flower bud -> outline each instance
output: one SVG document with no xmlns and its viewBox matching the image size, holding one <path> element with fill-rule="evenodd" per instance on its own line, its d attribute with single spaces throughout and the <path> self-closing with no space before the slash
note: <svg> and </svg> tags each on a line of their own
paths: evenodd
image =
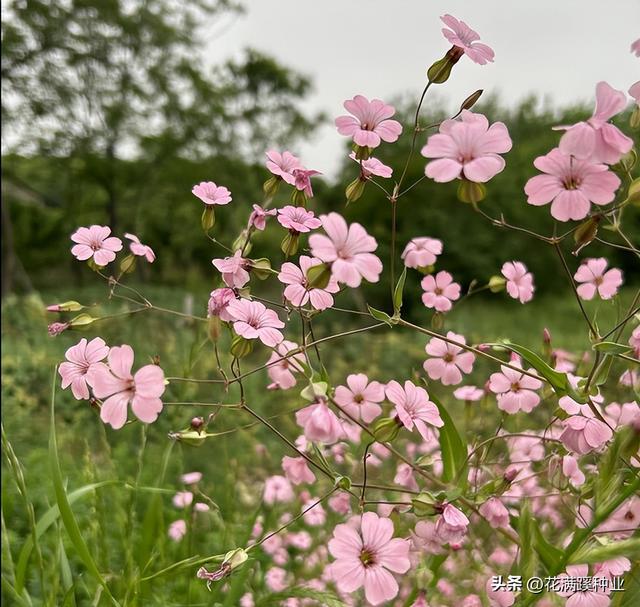
<svg viewBox="0 0 640 607">
<path fill-rule="evenodd" d="M 184 431 L 176 432 L 169 433 L 169 438 L 188 445 L 198 447 L 203 445 L 206 439 L 206 435 L 197 430 L 188 430 Z"/>
<path fill-rule="evenodd" d="M 70 327 L 69 323 L 54 322 L 48 325 L 48 334 L 53 337 L 59 335 Z"/>
<path fill-rule="evenodd" d="M 492 293 L 497 293 L 503 291 L 505 287 L 506 283 L 506 279 L 502 276 L 495 275 L 491 277 L 488 283 L 489 289 Z"/>
<path fill-rule="evenodd" d="M 196 431 L 202 429 L 205 424 L 205 420 L 202 416 L 198 416 L 191 419 L 190 426 L 191 429 Z"/>
<path fill-rule="evenodd" d="M 509 466 L 505 471 L 503 475 L 503 479 L 508 483 L 512 483 L 518 475 L 519 471 L 515 466 Z"/>
<path fill-rule="evenodd" d="M 354 202 L 360 198 L 364 192 L 366 181 L 359 177 L 351 182 L 347 187 L 345 192 L 347 203 Z"/>
<path fill-rule="evenodd" d="M 55 304 L 47 306 L 46 310 L 50 312 L 73 312 L 82 310 L 85 307 L 76 301 L 67 301 L 59 304 Z"/>
<path fill-rule="evenodd" d="M 460 107 L 460 112 L 471 109 L 477 102 L 480 98 L 483 93 L 483 89 L 479 89 L 467 97 L 463 102 Z"/>
<path fill-rule="evenodd" d="M 602 221 L 602 215 L 595 215 L 582 223 L 575 231 L 573 237 L 577 247 L 571 252 L 576 255 L 593 241 L 597 235 L 600 222 Z"/>
<path fill-rule="evenodd" d="M 634 129 L 640 127 L 640 107 L 635 107 L 630 117 L 630 127 Z"/>
<path fill-rule="evenodd" d="M 73 328 L 84 326 L 88 325 L 93 323 L 96 319 L 88 314 L 80 314 L 74 318 L 69 322 L 69 326 Z"/>
<path fill-rule="evenodd" d="M 294 206 L 299 207 L 306 207 L 307 197 L 304 191 L 296 189 L 295 188 L 293 192 L 292 197 L 292 202 Z"/>
<path fill-rule="evenodd" d="M 430 325 L 432 329 L 437 330 L 441 330 L 444 325 L 444 316 L 442 313 L 436 312 L 432 316 Z"/>
<path fill-rule="evenodd" d="M 457 63 L 464 53 L 462 49 L 454 45 L 446 54 L 443 58 L 437 61 L 428 68 L 427 75 L 429 82 L 436 84 L 444 83 L 449 79 L 453 66 Z"/>
<path fill-rule="evenodd" d="M 371 153 L 371 148 L 354 144 L 353 149 L 355 154 L 356 160 L 366 160 L 370 157 Z"/>
<path fill-rule="evenodd" d="M 251 272 L 260 280 L 264 280 L 268 278 L 271 274 L 271 266 L 270 261 L 266 258 L 259 258 L 251 260 Z"/>
<path fill-rule="evenodd" d="M 217 342 L 219 338 L 221 330 L 221 321 L 219 316 L 214 316 L 208 317 L 208 335 L 210 339 L 213 343 Z"/>
<path fill-rule="evenodd" d="M 248 254 L 250 249 L 250 244 L 248 244 L 249 236 L 249 231 L 245 228 L 240 234 L 234 241 L 232 245 L 232 250 L 234 251 L 241 250 L 244 254 Z"/>
<path fill-rule="evenodd" d="M 372 430 L 375 437 L 378 442 L 392 442 L 398 435 L 400 428 L 397 418 L 382 418 L 375 423 Z"/>
<path fill-rule="evenodd" d="M 486 188 L 483 184 L 470 181 L 463 177 L 458 187 L 457 195 L 459 200 L 466 203 L 469 203 L 475 206 L 479 202 L 485 198 L 487 193 Z"/>
<path fill-rule="evenodd" d="M 316 265 L 309 268 L 306 274 L 307 284 L 310 289 L 323 289 L 327 287 L 331 278 L 331 266 L 326 263 Z"/>
<path fill-rule="evenodd" d="M 298 250 L 299 246 L 299 233 L 290 231 L 286 234 L 281 243 L 281 249 L 286 256 L 289 257 L 295 255 Z"/>
<path fill-rule="evenodd" d="M 202 213 L 201 220 L 201 224 L 203 229 L 206 234 L 214 227 L 215 223 L 215 214 L 213 206 L 206 206 Z"/>
<path fill-rule="evenodd" d="M 279 188 L 281 177 L 273 176 L 263 183 L 263 191 L 267 200 L 271 200 L 276 194 Z"/>
<path fill-rule="evenodd" d="M 436 506 L 437 499 L 431 494 L 429 492 L 423 491 L 412 499 L 412 510 L 415 515 L 419 517 L 433 516 L 439 512 Z"/>
<path fill-rule="evenodd" d="M 120 263 L 120 270 L 122 274 L 133 272 L 135 268 L 136 263 L 136 259 L 133 255 L 129 254 L 122 259 Z"/>
<path fill-rule="evenodd" d="M 244 357 L 251 353 L 253 349 L 253 342 L 242 337 L 238 335 L 235 335 L 232 340 L 230 352 L 234 357 L 239 359 Z"/>
</svg>

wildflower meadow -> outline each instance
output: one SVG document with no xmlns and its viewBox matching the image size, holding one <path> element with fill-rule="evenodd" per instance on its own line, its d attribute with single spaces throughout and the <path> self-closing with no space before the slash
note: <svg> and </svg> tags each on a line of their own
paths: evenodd
<svg viewBox="0 0 640 607">
<path fill-rule="evenodd" d="M 3 538 L 2 595 L 7 605 L 144 606 L 148 605 L 482 607 L 539 606 L 595 607 L 640 605 L 640 242 L 640 181 L 636 148 L 640 116 L 640 82 L 593 81 L 591 110 L 539 134 L 551 144 L 521 165 L 526 182 L 498 208 L 490 202 L 508 180 L 519 137 L 512 136 L 508 116 L 482 112 L 484 90 L 469 91 L 454 114 L 431 120 L 429 100 L 456 77 L 460 64 L 479 72 L 502 59 L 460 12 L 423 25 L 441 51 L 428 59 L 407 113 L 376 97 L 376 82 L 343 101 L 343 114 L 331 116 L 334 137 L 343 140 L 346 177 L 327 198 L 321 167 L 312 167 L 289 145 L 265 147 L 251 173 L 262 189 L 251 199 L 218 166 L 175 195 L 187 201 L 186 218 L 163 226 L 204 248 L 205 276 L 186 300 L 179 284 L 189 276 L 191 261 L 126 223 L 106 223 L 102 214 L 85 212 L 56 251 L 57 264 L 70 266 L 79 282 L 51 285 L 41 295 L 6 300 L 3 336 Z M 458 230 L 453 242 L 418 217 L 445 194 L 447 221 Z M 469 280 L 458 268 L 485 249 L 494 254 L 488 271 Z M 158 269 L 164 255 L 179 258 L 178 280 L 165 287 Z M 375 195 L 376 210 L 354 216 Z M 465 239 L 483 238 L 480 250 L 465 246 Z M 630 52 L 640 58 L 640 41 L 629 40 Z M 539 282 L 557 281 L 540 296 Z"/>
</svg>

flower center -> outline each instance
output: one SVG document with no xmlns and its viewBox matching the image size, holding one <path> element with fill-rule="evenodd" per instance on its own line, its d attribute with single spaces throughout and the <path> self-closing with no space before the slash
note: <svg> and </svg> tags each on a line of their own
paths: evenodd
<svg viewBox="0 0 640 607">
<path fill-rule="evenodd" d="M 511 384 L 511 391 L 516 392 L 517 392 L 520 390 L 520 386 L 518 382 L 515 382 Z"/>
<path fill-rule="evenodd" d="M 358 403 L 356 404 L 361 404 L 364 400 L 364 398 L 362 394 L 356 394 L 354 397 L 354 402 Z"/>
<path fill-rule="evenodd" d="M 375 565 L 375 557 L 373 553 L 369 550 L 364 547 L 360 555 L 360 559 L 362 563 L 365 567 L 369 567 Z"/>
<path fill-rule="evenodd" d="M 443 358 L 444 361 L 448 363 L 450 363 L 454 361 L 454 357 L 451 353 L 447 353 Z"/>
<path fill-rule="evenodd" d="M 581 184 L 581 180 L 578 178 L 574 176 L 570 176 L 565 179 L 563 184 L 564 184 L 565 189 L 570 190 L 574 190 L 579 188 Z"/>
<path fill-rule="evenodd" d="M 594 283 L 595 281 L 596 286 L 600 286 L 603 282 L 603 277 L 601 276 L 597 276 L 599 277 L 595 277 Z"/>
<path fill-rule="evenodd" d="M 441 288 L 437 287 L 436 287 L 434 291 L 435 295 L 442 295 L 443 291 Z"/>
</svg>

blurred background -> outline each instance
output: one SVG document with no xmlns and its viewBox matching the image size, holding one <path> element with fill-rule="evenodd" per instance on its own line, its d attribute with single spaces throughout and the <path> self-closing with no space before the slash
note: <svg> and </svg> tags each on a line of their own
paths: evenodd
<svg viewBox="0 0 640 607">
<path fill-rule="evenodd" d="M 369 184 L 362 199 L 345 207 L 344 187 L 358 175 L 347 141 L 336 132 L 332 119 L 343 112 L 342 101 L 359 93 L 394 104 L 406 131 L 395 145 L 382 145 L 375 155 L 399 172 L 410 149 L 410 121 L 429 66 L 447 51 L 438 16 L 449 12 L 471 25 L 496 52 L 496 63 L 481 67 L 463 58 L 447 84 L 429 92 L 423 111 L 423 125 L 451 116 L 472 91 L 485 89 L 477 110 L 506 123 L 515 145 L 506 156 L 507 169 L 491 181 L 483 210 L 546 235 L 555 230 L 547 208 L 527 206 L 523 186 L 535 172 L 532 160 L 558 144 L 551 126 L 575 122 L 591 115 L 595 84 L 601 79 L 624 91 L 640 76 L 639 62 L 628 50 L 639 34 L 640 6 L 636 0 L 617 0 L 615 11 L 603 12 L 600 0 L 541 0 L 536 3 L 411 1 L 209 0 L 8 0 L 2 4 L 2 367 L 3 425 L 24 470 L 28 492 L 21 494 L 19 483 L 3 483 L 3 555 L 15 558 L 30 532 L 29 506 L 40 516 L 52 504 L 47 445 L 51 377 L 65 350 L 83 336 L 101 335 L 109 344 L 132 343 L 139 365 L 158 355 L 167 375 L 209 377 L 216 373 L 205 324 L 154 313 L 94 324 L 84 334 L 68 331 L 54 339 L 47 336 L 45 305 L 72 299 L 90 306 L 92 315 L 124 313 L 128 304 L 106 300 L 107 286 L 71 256 L 69 235 L 79 226 L 104 223 L 116 233 L 134 232 L 158 254 L 152 267 L 139 263 L 131 280 L 155 305 L 204 316 L 209 293 L 219 282 L 210 260 L 223 254 L 200 231 L 201 202 L 190 193 L 194 183 L 212 180 L 231 189 L 234 201 L 217 212 L 216 237 L 229 245 L 246 222 L 253 203 L 261 202 L 266 149 L 291 149 L 307 167 L 319 170 L 310 207 L 318 213 L 336 209 L 378 238 L 380 258 L 389 260 L 390 207 L 382 192 Z M 168 406 L 149 436 L 135 423 L 115 433 L 99 424 L 94 410 L 59 390 L 56 399 L 61 456 L 71 489 L 115 477 L 165 488 L 167 495 L 106 491 L 74 507 L 102 569 L 117 572 L 121 592 L 136 584 L 136 567 L 152 556 L 167 565 L 198 550 L 205 555 L 241 545 L 245 532 L 238 503 L 251 507 L 266 475 L 277 473 L 284 448 L 256 426 L 242 426 L 232 411 L 215 420 L 220 436 L 200 450 L 167 445 L 166 432 L 185 428 L 198 407 Z M 551 330 L 555 346 L 578 351 L 590 345 L 552 247 L 492 227 L 472 207 L 456 200 L 456 185 L 423 181 L 400 200 L 398 220 L 399 247 L 416 235 L 443 239 L 445 252 L 438 264 L 466 287 L 474 280 L 484 283 L 509 259 L 523 260 L 536 276 L 537 297 L 525 307 L 501 294 L 479 294 L 447 316 L 446 324 L 474 343 L 507 337 L 541 351 L 543 327 Z M 336 384 L 356 368 L 382 381 L 420 373 L 425 339 L 392 331 L 327 347 Z M 170 498 L 180 472 L 202 470 L 218 509 L 194 547 L 167 545 L 166 525 L 172 520 Z M 64 542 L 48 533 L 42 544 L 43 574 L 29 568 L 27 589 L 57 606 L 71 592 L 81 604 L 93 591 L 66 579 Z M 606 326 L 631 302 L 640 277 L 633 255 L 592 243 L 584 254 L 603 255 L 625 272 L 627 286 L 616 304 L 589 302 L 586 309 Z M 299 430 L 289 412 L 300 404 L 294 393 L 265 392 L 267 377 L 260 373 L 247 381 L 247 397 L 263 413 L 278 416 L 283 431 L 293 438 Z M 206 597 L 203 588 L 177 576 L 163 579 L 160 594 L 144 586 L 140 604 L 183 604 L 184 595 Z M 197 385 L 171 383 L 165 398 L 176 403 L 238 398 Z M 282 231 L 274 226 L 256 237 L 252 255 L 280 262 Z M 403 314 L 426 326 L 431 316 L 420 303 L 418 278 L 408 279 Z M 354 327 L 353 316 L 318 320 L 318 334 L 326 335 Z M 389 283 L 365 286 L 366 302 L 388 309 Z M 625 220 L 629 236 L 640 235 L 639 210 L 629 210 Z M 415 156 L 405 183 L 417 181 L 424 173 L 424 158 Z M 467 431 L 494 428 L 491 406 Z M 343 307 L 363 306 L 365 296 L 356 291 L 340 297 Z M 267 352 L 257 347 L 245 368 L 266 363 Z M 140 554 L 128 554 L 131 534 L 138 532 Z M 478 365 L 477 385 L 485 381 L 490 367 Z M 256 461 L 254 447 L 264 442 L 270 448 Z M 619 127 L 628 132 L 628 113 L 615 118 Z M 568 242 L 566 254 L 572 269 L 578 267 Z M 16 600 L 5 586 L 3 557 L 3 597 Z M 71 569 L 82 566 L 71 554 Z M 277 206 L 289 203 L 281 192 Z"/>
</svg>

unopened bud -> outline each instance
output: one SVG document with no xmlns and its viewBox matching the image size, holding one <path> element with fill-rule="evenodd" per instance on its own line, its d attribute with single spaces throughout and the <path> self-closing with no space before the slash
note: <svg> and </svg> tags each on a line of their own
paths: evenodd
<svg viewBox="0 0 640 607">
<path fill-rule="evenodd" d="M 630 127 L 635 129 L 636 128 L 640 127 L 640 107 L 636 107 L 633 111 L 630 117 Z"/>
<path fill-rule="evenodd" d="M 203 229 L 206 234 L 214 227 L 215 223 L 215 214 L 213 206 L 206 206 L 202 213 L 201 220 L 201 224 Z"/>
<path fill-rule="evenodd" d="M 438 513 L 438 509 L 436 505 L 437 500 L 433 495 L 428 492 L 422 492 L 412 499 L 412 510 L 415 515 L 419 517 L 429 516 L 433 516 Z"/>
<path fill-rule="evenodd" d="M 299 233 L 295 232 L 288 232 L 283 239 L 281 243 L 281 249 L 286 256 L 289 257 L 295 255 L 298 250 L 299 244 Z"/>
<path fill-rule="evenodd" d="M 467 97 L 463 102 L 460 107 L 460 111 L 467 110 L 471 109 L 477 102 L 480 98 L 483 93 L 483 89 L 479 89 Z"/>
<path fill-rule="evenodd" d="M 307 284 L 309 289 L 323 289 L 327 287 L 331 278 L 331 265 L 324 263 L 322 264 L 316 265 L 309 268 L 306 273 Z"/>
<path fill-rule="evenodd" d="M 205 422 L 204 418 L 200 416 L 199 416 L 192 418 L 190 424 L 191 429 L 195 430 L 199 430 L 200 429 L 204 426 Z"/>
<path fill-rule="evenodd" d="M 136 263 L 136 259 L 133 255 L 129 254 L 122 259 L 120 263 L 120 270 L 122 274 L 133 272 L 135 268 Z"/>
<path fill-rule="evenodd" d="M 375 423 L 373 427 L 373 434 L 378 442 L 392 442 L 398 435 L 400 428 L 399 420 L 396 418 L 382 418 Z"/>
<path fill-rule="evenodd" d="M 169 438 L 188 445 L 198 447 L 203 445 L 206 439 L 206 435 L 199 432 L 201 431 L 193 430 L 188 430 L 184 431 L 176 432 L 169 433 Z"/>
<path fill-rule="evenodd" d="M 432 315 L 431 322 L 430 324 L 432 329 L 437 330 L 441 330 L 444 325 L 444 316 L 442 313 L 436 312 Z"/>
<path fill-rule="evenodd" d="M 279 188 L 281 177 L 273 176 L 263 183 L 263 191 L 267 200 L 271 200 L 276 194 Z"/>
<path fill-rule="evenodd" d="M 250 244 L 248 244 L 249 236 L 249 231 L 246 229 L 244 229 L 232 244 L 232 250 L 234 251 L 241 250 L 244 254 L 248 254 L 250 249 Z"/>
<path fill-rule="evenodd" d="M 53 337 L 59 335 L 70 327 L 69 323 L 54 322 L 48 325 L 48 334 Z"/>
<path fill-rule="evenodd" d="M 81 326 L 85 326 L 93 323 L 97 319 L 87 314 L 81 314 L 73 318 L 69 323 L 69 327 L 76 328 Z"/>
<path fill-rule="evenodd" d="M 354 202 L 360 198 L 364 192 L 366 181 L 361 178 L 363 177 L 358 177 L 351 182 L 347 187 L 345 192 L 347 203 Z"/>
<path fill-rule="evenodd" d="M 459 47 L 453 46 L 446 54 L 443 58 L 437 61 L 428 69 L 427 74 L 429 81 L 435 84 L 438 84 L 446 82 L 450 76 L 452 68 L 460 59 L 465 52 Z"/>
<path fill-rule="evenodd" d="M 543 342 L 546 344 L 551 344 L 552 338 L 551 334 L 548 328 L 545 327 L 543 330 Z"/>
<path fill-rule="evenodd" d="M 505 471 L 503 475 L 503 479 L 508 483 L 512 483 L 518 475 L 519 474 L 519 470 L 515 467 L 513 466 L 509 466 Z"/>
<path fill-rule="evenodd" d="M 576 255 L 593 241 L 597 235 L 600 222 L 602 221 L 602 215 L 595 215 L 584 222 L 574 231 L 574 241 L 577 246 L 572 252 L 575 256 Z"/>
<path fill-rule="evenodd" d="M 495 275 L 490 278 L 488 283 L 489 289 L 492 293 L 497 293 L 503 291 L 506 284 L 506 280 L 503 276 Z"/>
<path fill-rule="evenodd" d="M 211 341 L 215 344 L 218 340 L 221 332 L 221 322 L 219 316 L 210 316 L 208 319 L 208 335 Z"/>
<path fill-rule="evenodd" d="M 72 312 L 79 311 L 85 307 L 76 301 L 67 301 L 59 304 L 55 304 L 47 306 L 46 310 L 50 312 Z"/>
<path fill-rule="evenodd" d="M 353 150 L 355 154 L 356 160 L 366 160 L 370 157 L 371 153 L 371 148 L 365 146 L 361 146 L 354 143 Z"/>
<path fill-rule="evenodd" d="M 239 359 L 244 357 L 251 353 L 253 346 L 253 342 L 242 337 L 236 334 L 232 340 L 230 352 L 234 357 Z"/>
<path fill-rule="evenodd" d="M 271 274 L 271 264 L 268 258 L 259 258 L 250 260 L 250 269 L 251 273 L 255 275 L 258 279 L 263 280 L 267 279 Z"/>
<path fill-rule="evenodd" d="M 294 206 L 299 207 L 306 207 L 307 197 L 303 190 L 299 190 L 295 188 L 292 195 L 292 202 Z"/>
<path fill-rule="evenodd" d="M 463 202 L 475 205 L 486 197 L 487 192 L 484 184 L 470 181 L 465 178 L 462 178 L 457 190 L 458 199 Z"/>
</svg>

